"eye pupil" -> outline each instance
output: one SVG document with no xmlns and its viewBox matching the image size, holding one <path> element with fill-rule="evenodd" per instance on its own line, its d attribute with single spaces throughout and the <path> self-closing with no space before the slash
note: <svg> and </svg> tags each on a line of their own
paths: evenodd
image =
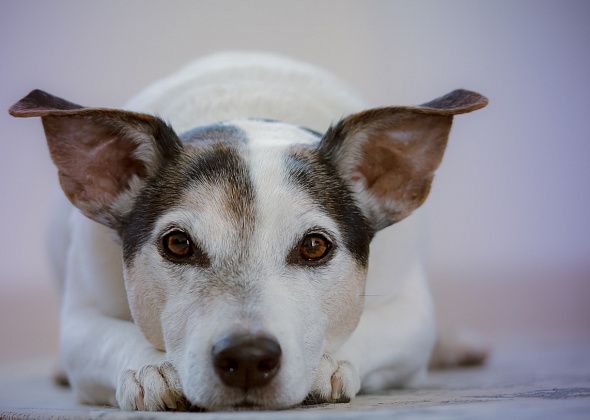
<svg viewBox="0 0 590 420">
<path fill-rule="evenodd" d="M 168 234 L 163 238 L 163 246 L 166 253 L 175 257 L 186 257 L 192 255 L 192 244 L 190 240 L 186 234 L 180 231 L 176 231 Z"/>
</svg>

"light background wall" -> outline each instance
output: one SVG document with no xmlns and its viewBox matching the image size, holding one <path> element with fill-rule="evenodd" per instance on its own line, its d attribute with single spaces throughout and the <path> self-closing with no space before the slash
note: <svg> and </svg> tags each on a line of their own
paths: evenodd
<svg viewBox="0 0 590 420">
<path fill-rule="evenodd" d="M 429 269 L 434 273 L 453 273 L 452 277 L 469 275 L 471 284 L 501 281 L 509 272 L 512 286 L 525 278 L 530 282 L 537 273 L 578 273 L 578 288 L 560 289 L 564 308 L 575 302 L 577 313 L 585 314 L 586 300 L 578 291 L 587 286 L 590 263 L 590 187 L 590 137 L 587 130 L 590 111 L 590 1 L 375 1 L 100 1 L 4 1 L 0 2 L 0 227 L 0 306 L 5 307 L 0 322 L 6 337 L 26 325 L 51 318 L 56 303 L 51 291 L 43 237 L 50 194 L 57 184 L 56 172 L 50 162 L 39 121 L 11 119 L 4 110 L 33 88 L 41 88 L 76 102 L 97 106 L 119 106 L 148 83 L 171 72 L 199 55 L 226 49 L 256 49 L 283 53 L 327 68 L 355 86 L 374 105 L 420 103 L 461 86 L 488 94 L 491 103 L 487 109 L 456 120 L 447 154 L 439 171 L 425 212 L 430 230 L 427 251 Z"/>
</svg>

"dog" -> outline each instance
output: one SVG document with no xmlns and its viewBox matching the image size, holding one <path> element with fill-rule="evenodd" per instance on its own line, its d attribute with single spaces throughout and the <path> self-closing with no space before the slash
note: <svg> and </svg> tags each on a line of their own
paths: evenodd
<svg viewBox="0 0 590 420">
<path fill-rule="evenodd" d="M 370 245 L 377 232 L 403 220 L 425 201 L 444 152 L 454 115 L 484 108 L 488 99 L 477 93 L 460 89 L 419 106 L 396 106 L 371 109 L 347 86 L 325 71 L 285 57 L 259 53 L 227 53 L 202 58 L 178 73 L 151 86 L 128 103 L 124 110 L 84 107 L 36 89 L 9 109 L 14 117 L 40 117 L 63 192 L 73 207 L 56 213 L 53 236 L 64 245 L 51 247 L 55 263 L 64 281 L 60 341 L 61 363 L 73 388 L 82 403 L 115 405 L 125 410 L 216 410 L 246 407 L 281 409 L 307 402 L 347 402 L 359 392 L 415 384 L 426 372 L 436 337 L 432 302 L 415 238 L 419 223 L 411 218 L 388 230 L 388 248 L 379 251 L 388 261 L 386 270 L 368 273 Z"/>
</svg>

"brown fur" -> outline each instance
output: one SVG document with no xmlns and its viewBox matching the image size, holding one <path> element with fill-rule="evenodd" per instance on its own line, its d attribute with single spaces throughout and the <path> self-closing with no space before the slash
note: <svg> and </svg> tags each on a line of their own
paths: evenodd
<svg viewBox="0 0 590 420">
<path fill-rule="evenodd" d="M 379 200 L 393 200 L 396 204 L 395 209 L 387 214 L 390 219 L 396 221 L 402 220 L 423 203 L 427 197 L 430 190 L 435 171 L 440 164 L 446 145 L 451 123 L 451 117 L 441 116 L 422 116 L 414 119 L 413 115 L 401 114 L 396 114 L 391 123 L 395 130 L 383 130 L 370 135 L 372 140 L 366 142 L 362 148 L 362 157 L 355 170 L 364 180 L 367 189 L 371 195 Z M 402 140 L 396 138 L 396 134 L 409 134 L 409 138 Z"/>
<path fill-rule="evenodd" d="M 153 116 L 126 111 L 101 108 L 86 108 L 38 90 L 34 90 L 10 108 L 10 114 L 17 117 L 42 117 L 45 132 L 51 156 L 57 167 L 61 185 L 68 199 L 89 218 L 114 228 L 119 229 L 120 215 L 113 214 L 113 206 L 120 195 L 129 189 L 131 181 L 135 177 L 142 179 L 152 174 L 149 167 L 159 163 L 145 160 L 138 156 L 138 149 L 145 144 L 156 159 L 175 153 L 180 147 L 180 143 L 173 131 L 162 121 Z"/>
<path fill-rule="evenodd" d="M 457 90 L 418 107 L 390 107 L 374 109 L 354 114 L 341 120 L 336 126 L 330 128 L 322 140 L 320 148 L 326 156 L 335 163 L 341 175 L 352 184 L 362 183 L 364 189 L 373 201 L 373 207 L 364 209 L 376 230 L 401 220 L 422 204 L 428 195 L 434 174 L 442 159 L 452 122 L 452 115 L 469 112 L 484 107 L 487 103 L 487 99 L 477 93 L 464 90 Z"/>
<path fill-rule="evenodd" d="M 116 199 L 119 194 L 127 189 L 133 175 L 142 178 L 147 177 L 147 169 L 144 162 L 133 156 L 138 146 L 135 141 L 127 137 L 118 135 L 116 126 L 106 119 L 106 124 L 96 123 L 96 119 L 104 117 L 96 115 L 59 117 L 49 116 L 42 118 L 51 155 L 59 171 L 60 183 L 68 199 L 86 215 L 95 220 L 105 218 L 105 212 Z"/>
</svg>

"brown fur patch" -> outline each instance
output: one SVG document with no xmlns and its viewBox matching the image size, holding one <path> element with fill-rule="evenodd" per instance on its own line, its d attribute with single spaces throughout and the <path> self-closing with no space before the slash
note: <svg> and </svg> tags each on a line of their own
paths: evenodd
<svg viewBox="0 0 590 420">
<path fill-rule="evenodd" d="M 154 224 L 162 214 L 184 200 L 199 200 L 199 196 L 186 197 L 186 193 L 192 191 L 194 186 L 201 185 L 208 187 L 213 186 L 224 195 L 222 202 L 228 215 L 235 223 L 244 239 L 251 234 L 255 222 L 254 199 L 255 193 L 247 166 L 236 147 L 222 142 L 199 144 L 188 144 L 174 159 L 167 161 L 157 173 L 147 181 L 124 225 L 122 231 L 124 258 L 130 260 L 151 235 Z"/>
<path fill-rule="evenodd" d="M 392 220 L 399 221 L 407 216 L 424 202 L 429 193 L 434 174 L 441 161 L 446 145 L 452 117 L 440 116 L 422 116 L 418 118 L 411 118 L 414 116 L 396 114 L 390 124 L 396 128 L 392 130 L 376 131 L 368 136 L 372 137 L 361 147 L 362 157 L 356 166 L 354 174 L 360 176 L 364 181 L 366 189 L 378 200 L 384 201 L 389 200 L 395 202 L 395 207 L 387 209 L 387 217 Z"/>
<path fill-rule="evenodd" d="M 68 199 L 89 218 L 114 228 L 119 228 L 121 215 L 114 214 L 113 205 L 119 196 L 129 189 L 131 181 L 135 177 L 142 179 L 151 175 L 160 162 L 178 153 L 181 147 L 180 142 L 170 127 L 156 117 L 127 111 L 101 108 L 86 108 L 36 89 L 12 106 L 9 112 L 15 117 L 42 117 L 45 132 L 51 156 L 58 169 L 61 185 Z"/>
<path fill-rule="evenodd" d="M 445 149 L 453 115 L 472 111 L 484 107 L 488 99 L 476 93 L 464 90 L 457 90 L 418 107 L 392 107 L 373 109 L 355 114 L 345 118 L 327 131 L 320 145 L 320 152 L 334 163 L 342 177 L 353 185 L 361 184 L 368 195 L 360 200 L 375 229 L 380 229 L 403 219 L 424 202 L 429 193 L 434 173 L 441 161 Z"/>
<path fill-rule="evenodd" d="M 317 149 L 306 146 L 294 146 L 286 157 L 286 165 L 290 181 L 299 186 L 317 202 L 338 224 L 344 240 L 343 244 L 362 266 L 368 265 L 369 245 L 374 233 L 365 217 L 354 199 L 353 195 L 345 181 L 339 175 L 335 167 L 330 160 L 325 158 Z"/>
<path fill-rule="evenodd" d="M 142 178 L 147 177 L 147 169 L 144 162 L 134 157 L 138 144 L 132 139 L 119 135 L 116 128 L 108 124 L 96 124 L 95 120 L 96 116 L 81 116 L 55 117 L 50 116 L 42 118 L 51 155 L 59 171 L 60 183 L 68 199 L 86 215 L 95 220 L 101 220 L 106 216 L 105 212 L 114 202 L 119 194 L 127 189 L 133 175 Z"/>
</svg>

